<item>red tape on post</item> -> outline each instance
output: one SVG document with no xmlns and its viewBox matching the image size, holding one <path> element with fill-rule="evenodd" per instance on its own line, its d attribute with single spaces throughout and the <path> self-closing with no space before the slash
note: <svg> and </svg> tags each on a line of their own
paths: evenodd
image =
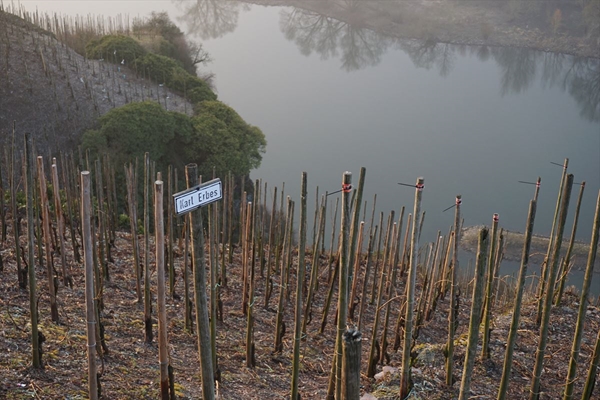
<svg viewBox="0 0 600 400">
<path fill-rule="evenodd" d="M 493 220 L 494 222 L 498 222 L 499 220 L 499 214 L 495 213 L 493 215 Z"/>
<path fill-rule="evenodd" d="M 342 191 L 345 193 L 350 193 L 352 189 L 352 185 L 350 184 L 342 184 Z"/>
<path fill-rule="evenodd" d="M 416 187 L 418 191 L 422 191 L 424 188 L 424 184 L 416 184 L 416 186 L 414 187 Z"/>
<path fill-rule="evenodd" d="M 458 206 L 462 204 L 462 200 L 460 198 L 456 198 L 456 205 Z"/>
</svg>

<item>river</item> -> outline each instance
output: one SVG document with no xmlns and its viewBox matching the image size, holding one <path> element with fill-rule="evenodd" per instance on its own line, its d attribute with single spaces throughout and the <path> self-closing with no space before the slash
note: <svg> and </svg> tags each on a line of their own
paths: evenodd
<svg viewBox="0 0 600 400">
<path fill-rule="evenodd" d="M 219 99 L 233 107 L 246 121 L 261 128 L 267 139 L 267 150 L 260 168 L 252 173 L 252 179 L 261 178 L 272 187 L 286 183 L 286 193 L 298 200 L 302 170 L 308 172 L 309 199 L 313 208 L 316 186 L 321 193 L 339 190 L 343 171 L 353 171 L 355 183 L 361 166 L 367 169 L 365 195 L 370 215 L 373 196 L 377 192 L 377 210 L 385 212 L 405 206 L 410 213 L 415 191 L 398 183 L 413 184 L 419 175 L 425 178 L 422 209 L 426 211 L 421 242 L 433 241 L 438 229 L 445 233 L 453 221 L 453 211 L 441 212 L 453 204 L 455 195 L 462 194 L 465 225 L 491 224 L 492 213 L 499 213 L 502 228 L 524 232 L 528 205 L 535 187 L 517 182 L 542 180 L 534 233 L 550 234 L 560 176 L 563 159 L 570 158 L 568 172 L 575 174 L 575 182 L 587 181 L 576 238 L 589 243 L 596 197 L 600 186 L 600 61 L 524 49 L 450 45 L 428 41 L 391 38 L 333 18 L 289 7 L 263 7 L 231 1 L 204 0 L 200 1 L 21 1 L 26 9 L 72 14 L 147 16 L 151 11 L 166 11 L 177 24 L 193 38 L 201 42 L 214 60 L 200 72 L 214 72 Z M 579 187 L 575 185 L 565 235 L 569 236 Z M 600 294 L 600 285 L 595 284 L 593 293 Z"/>
</svg>

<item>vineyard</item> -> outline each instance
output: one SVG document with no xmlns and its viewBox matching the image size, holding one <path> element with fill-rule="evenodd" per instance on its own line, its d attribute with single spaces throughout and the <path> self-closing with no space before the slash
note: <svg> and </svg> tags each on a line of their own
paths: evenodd
<svg viewBox="0 0 600 400">
<path fill-rule="evenodd" d="M 298 203 L 285 195 L 285 190 L 227 175 L 222 177 L 223 199 L 182 216 L 175 215 L 172 194 L 183 189 L 182 174 L 190 187 L 200 182 L 195 164 L 186 166 L 185 174 L 170 168 L 163 175 L 148 156 L 125 167 L 126 196 L 115 185 L 116 168 L 107 156 L 92 163 L 84 155 L 62 154 L 50 162 L 39 156 L 34 161 L 31 143 L 25 143 L 27 157 L 4 159 L 2 174 L 10 184 L 2 187 L 2 310 L 0 317 L 3 398 L 84 398 L 88 397 L 115 398 L 209 398 L 289 398 L 291 393 L 322 398 L 485 398 L 529 398 L 533 383 L 541 398 L 561 398 L 564 390 L 590 398 L 597 373 L 599 308 L 587 302 L 586 284 L 580 296 L 572 287 L 564 291 L 524 288 L 529 244 L 525 241 L 523 266 L 517 287 L 504 285 L 497 275 L 503 239 L 497 218 L 479 232 L 475 277 L 463 276 L 456 266 L 454 229 L 434 243 L 418 244 L 424 180 L 416 180 L 414 211 L 375 215 L 373 205 L 363 204 L 364 168 L 354 188 L 351 173 L 344 173 L 340 193 L 316 195 L 316 215 L 307 216 L 306 174 L 302 174 L 302 195 Z M 560 244 L 573 176 L 566 174 L 557 212 L 556 242 Z M 557 289 L 559 245 L 551 248 L 546 286 Z M 530 242 L 536 208 L 532 199 L 526 236 Z M 571 342 L 577 347 L 575 369 L 569 370 Z M 460 227 L 461 198 L 457 196 L 455 228 Z M 598 211 L 591 248 L 598 248 Z M 328 206 L 328 196 L 336 196 L 335 207 Z M 324 236 L 329 221 L 330 238 Z"/>
<path fill-rule="evenodd" d="M 116 43 L 136 48 L 134 27 L 124 20 L 69 19 L 0 9 L 0 89 L 0 144 L 0 398 L 13 399 L 353 399 L 598 399 L 597 379 L 600 356 L 600 307 L 589 295 L 600 235 L 600 195 L 590 245 L 574 242 L 584 184 L 575 184 L 565 159 L 550 238 L 533 236 L 539 183 L 538 179 L 522 234 L 504 231 L 496 213 L 488 226 L 463 229 L 461 195 L 456 195 L 453 225 L 430 243 L 420 242 L 425 213 L 421 199 L 428 194 L 423 177 L 401 189 L 414 192 L 414 202 L 387 214 L 377 211 L 377 193 L 363 193 L 368 172 L 363 167 L 357 176 L 341 170 L 339 191 L 309 193 L 307 173 L 286 184 L 301 187 L 300 198 L 291 198 L 282 186 L 249 178 L 249 172 L 259 165 L 266 143 L 259 129 L 246 124 L 232 109 L 217 101 L 206 80 L 190 73 L 196 59 L 182 64 L 142 49 L 130 59 L 109 52 Z M 224 158 L 206 154 L 202 166 L 187 157 L 198 149 L 185 142 L 194 133 L 223 146 L 225 133 L 240 151 Z M 143 115 L 151 115 L 145 126 L 171 126 L 183 120 L 189 129 L 176 137 L 178 147 L 146 135 L 146 130 L 120 129 Z M 173 195 L 207 182 L 219 182 L 219 191 L 207 193 L 212 203 L 192 210 L 189 203 L 174 204 Z M 581 290 L 564 285 L 575 258 L 586 275 Z M 522 262 L 516 282 L 499 275 L 504 258 Z M 471 269 L 458 263 L 458 248 L 465 245 L 477 255 Z M 540 279 L 530 280 L 530 256 L 543 265 Z M 98 120 L 124 123 L 110 128 L 88 131 Z M 85 131 L 96 146 L 78 145 Z M 574 220 L 572 232 L 565 232 L 566 220 Z M 568 215 L 569 205 L 577 203 L 574 215 Z M 129 154 L 116 153 L 127 145 Z"/>
</svg>

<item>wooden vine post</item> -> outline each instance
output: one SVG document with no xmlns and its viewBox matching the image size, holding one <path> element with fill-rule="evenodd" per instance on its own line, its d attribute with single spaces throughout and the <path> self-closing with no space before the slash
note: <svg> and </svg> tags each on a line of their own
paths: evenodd
<svg viewBox="0 0 600 400">
<path fill-rule="evenodd" d="M 21 267 L 20 229 L 20 222 L 19 222 L 16 196 L 17 192 L 17 180 L 15 164 L 16 163 L 15 158 L 16 147 L 15 140 L 15 125 L 13 122 L 13 144 L 11 154 L 10 182 L 11 202 L 12 224 L 15 247 L 15 257 L 17 265 L 17 270 L 19 286 L 20 289 L 27 289 L 27 269 Z M 33 175 L 33 171 L 34 167 L 33 162 L 29 162 L 29 170 L 31 170 L 32 178 L 32 183 L 31 202 L 34 202 Z M 32 247 L 35 242 L 34 236 L 28 237 L 29 243 L 28 247 Z M 26 149 L 28 144 L 30 144 L 26 136 Z M 29 151 L 33 151 L 32 146 L 31 145 Z M 29 262 L 30 268 L 33 263 Z M 34 217 L 31 222 L 33 224 Z M 32 209 L 32 216 L 33 214 L 33 207 Z"/>
<path fill-rule="evenodd" d="M 42 229 L 41 218 L 39 216 L 43 215 L 40 190 L 39 183 L 39 175 L 36 169 L 32 165 L 34 176 L 34 180 L 37 180 L 38 184 L 34 192 L 34 212 L 38 217 L 34 219 L 35 229 L 36 233 L 37 253 L 37 259 L 40 267 L 43 268 L 44 266 L 44 247 L 43 243 L 45 238 Z M 32 143 L 32 152 L 35 147 Z"/>
<path fill-rule="evenodd" d="M 252 239 L 252 226 L 251 215 L 253 203 L 252 202 L 248 202 L 243 205 L 244 211 L 244 221 L 242 225 L 242 298 L 242 310 L 244 315 L 247 315 L 248 307 L 249 274 L 248 263 L 249 255 L 252 245 L 251 241 Z"/>
<path fill-rule="evenodd" d="M 24 170 L 26 177 L 27 218 L 28 258 L 29 301 L 30 299 L 31 333 L 32 352 L 33 368 L 42 368 L 42 363 L 39 339 L 38 324 L 38 316 L 37 297 L 36 292 L 37 288 L 35 272 L 34 229 L 34 225 L 33 221 L 34 217 L 33 207 L 34 197 L 33 159 L 30 140 L 26 134 L 24 147 L 25 155 Z M 13 214 L 13 225 L 16 219 Z M 10 196 L 15 198 L 14 193 Z"/>
<path fill-rule="evenodd" d="M 304 315 L 302 325 L 302 333 L 306 335 L 306 329 L 312 313 L 312 305 L 314 294 L 318 289 L 319 256 L 320 254 L 319 247 L 323 234 L 325 220 L 324 219 L 325 205 L 326 199 L 323 197 L 322 203 L 319 207 L 318 226 L 316 233 L 315 242 L 313 245 L 313 250 L 311 268 L 311 273 L 309 282 L 308 293 L 306 300 L 306 305 L 304 309 Z"/>
<path fill-rule="evenodd" d="M 541 185 L 541 177 L 538 177 L 536 183 L 535 187 L 534 196 L 533 200 L 534 200 L 536 203 L 538 198 Z"/>
<path fill-rule="evenodd" d="M 387 274 L 386 274 L 388 262 L 388 256 L 389 252 L 387 250 L 389 244 L 391 240 L 392 232 L 392 225 L 395 213 L 393 209 L 389 216 L 386 230 L 384 248 L 384 255 L 379 282 L 377 293 L 377 299 L 375 305 L 375 315 L 373 324 L 367 370 L 367 375 L 369 378 L 373 378 L 375 374 L 376 364 L 378 360 L 376 348 L 380 348 L 376 338 L 379 327 L 379 323 L 381 312 L 380 307 L 384 290 L 384 286 Z M 374 283 L 378 278 L 374 275 Z"/>
<path fill-rule="evenodd" d="M 386 359 L 390 359 L 387 353 L 388 344 L 387 335 L 391 311 L 391 301 L 393 298 L 398 271 L 398 255 L 401 236 L 401 233 L 405 208 L 402 206 L 400 213 L 399 221 L 395 224 L 394 222 L 391 248 L 389 257 L 390 273 L 387 278 L 385 292 L 388 300 L 387 302 L 381 336 L 380 345 L 381 349 L 380 360 L 381 365 L 383 365 Z M 409 216 L 407 224 L 410 224 L 410 213 Z M 398 314 L 402 314 L 401 310 Z"/>
<path fill-rule="evenodd" d="M 268 257 L 266 269 L 264 307 L 268 309 L 269 301 L 272 292 L 271 267 L 271 262 L 273 259 L 273 248 L 275 247 L 274 240 L 275 221 L 277 213 L 276 211 L 277 201 L 277 187 L 275 187 L 274 190 L 270 224 L 269 233 Z"/>
<path fill-rule="evenodd" d="M 363 241 L 364 227 L 364 221 L 360 221 L 360 227 L 358 233 L 358 240 L 357 245 L 355 251 L 356 253 L 353 262 L 349 267 L 353 272 L 353 276 L 356 277 L 349 282 L 350 297 L 349 295 L 349 305 L 348 318 L 353 321 L 355 320 L 354 316 L 355 312 L 355 309 L 358 304 L 355 300 L 357 291 L 360 272 L 361 260 L 361 253 Z"/>
<path fill-rule="evenodd" d="M 137 214 L 137 191 L 136 178 L 137 171 L 130 162 L 129 166 L 125 166 L 128 205 L 132 243 L 134 266 L 134 271 L 136 278 L 136 288 L 137 302 L 142 303 L 141 275 L 138 233 Z"/>
<path fill-rule="evenodd" d="M 43 159 L 41 156 L 37 156 L 38 177 L 40 194 L 41 196 L 40 201 L 43 217 L 43 228 L 45 247 L 45 253 L 47 270 L 47 274 L 51 311 L 52 322 L 59 323 L 59 317 L 56 296 L 56 283 L 54 279 L 54 272 L 51 248 L 52 247 L 51 240 L 49 211 L 48 206 L 46 181 L 45 177 Z"/>
<path fill-rule="evenodd" d="M 305 275 L 305 258 L 307 214 L 307 173 L 303 171 L 301 185 L 301 199 L 300 222 L 299 240 L 296 295 L 295 314 L 295 324 L 293 350 L 292 377 L 291 400 L 299 400 L 298 386 L 298 382 L 300 366 L 300 352 L 302 329 L 302 304 Z"/>
<path fill-rule="evenodd" d="M 352 268 L 354 264 L 356 246 L 357 246 L 359 224 L 360 218 L 360 213 L 363 194 L 366 172 L 366 168 L 362 167 L 360 171 L 358 186 L 357 188 L 355 202 L 352 209 L 352 220 L 350 229 L 350 237 L 349 235 L 350 242 L 348 268 L 348 289 L 352 287 L 353 280 L 357 278 L 353 276 L 353 272 Z M 350 306 L 353 303 L 354 299 L 350 298 L 349 299 Z"/>
<path fill-rule="evenodd" d="M 428 290 L 428 296 L 425 315 L 425 320 L 429 321 L 432 316 L 432 314 L 436 307 L 437 303 L 437 299 L 438 295 L 436 282 L 438 281 L 438 277 L 439 273 L 438 270 L 439 262 L 443 245 L 444 238 L 441 234 L 441 230 L 438 230 L 437 235 L 437 239 L 434 246 L 433 251 L 432 270 L 431 274 L 432 278 Z"/>
<path fill-rule="evenodd" d="M 466 400 L 470 398 L 470 388 L 475 358 L 477 350 L 477 344 L 479 332 L 480 315 L 482 304 L 482 294 L 484 282 L 486 258 L 489 240 L 487 228 L 483 228 L 479 231 L 478 240 L 477 259 L 475 273 L 475 279 L 472 300 L 472 304 L 468 334 L 468 338 L 461 384 L 458 400 Z"/>
<path fill-rule="evenodd" d="M 290 237 L 293 233 L 293 223 L 294 203 L 288 195 L 287 200 L 287 207 L 285 229 L 283 241 L 283 249 L 284 253 L 281 258 L 280 278 L 277 314 L 276 315 L 276 319 L 274 345 L 274 352 L 281 352 L 283 348 L 282 340 L 285 333 L 285 323 L 283 319 L 285 299 L 287 262 L 286 260 L 287 256 L 284 252 L 288 251 L 288 245 L 291 241 Z"/>
<path fill-rule="evenodd" d="M 185 330 L 189 333 L 193 332 L 192 310 L 191 301 L 189 297 L 189 270 L 188 265 L 190 260 L 189 253 L 190 233 L 189 220 L 186 220 L 183 224 L 184 244 L 184 253 L 182 267 L 183 271 L 184 289 L 185 314 L 184 321 Z"/>
<path fill-rule="evenodd" d="M 551 256 L 548 265 L 548 278 L 547 289 L 545 293 L 540 330 L 540 336 L 536 353 L 536 361 L 534 367 L 529 400 L 539 400 L 540 390 L 540 383 L 548 335 L 548 329 L 553 297 L 553 290 L 556 280 L 556 271 L 560 252 L 571 192 L 573 184 L 573 174 L 568 174 L 566 180 L 562 197 L 556 235 Z"/>
<path fill-rule="evenodd" d="M 164 252 L 165 246 L 164 222 L 163 213 L 163 181 L 157 180 L 154 185 L 155 216 L 154 220 L 155 224 L 155 240 L 157 275 L 157 297 L 158 319 L 158 337 L 159 355 L 160 377 L 160 391 L 162 400 L 169 400 L 169 396 L 168 351 L 166 303 L 165 276 L 165 256 Z"/>
<path fill-rule="evenodd" d="M 75 260 L 78 264 L 82 262 L 81 256 L 79 252 L 79 244 L 76 238 L 76 232 L 75 228 L 76 222 L 74 216 L 80 208 L 80 203 L 78 205 L 76 189 L 72 189 L 78 179 L 76 170 L 74 164 L 74 157 L 72 153 L 70 157 L 61 157 L 63 167 L 62 174 L 65 187 L 68 219 L 71 241 Z"/>
<path fill-rule="evenodd" d="M 230 229 L 231 225 L 232 215 L 230 207 L 233 197 L 231 173 L 228 173 L 225 185 L 225 200 L 223 206 L 223 217 L 221 227 L 222 234 L 221 249 L 221 268 L 219 280 L 222 287 L 226 287 L 227 279 L 227 272 L 226 257 L 229 240 L 231 233 Z M 224 318 L 221 315 L 221 320 Z"/>
<path fill-rule="evenodd" d="M 106 223 L 106 215 L 104 205 L 104 201 L 103 178 L 101 164 L 99 158 L 95 162 L 96 191 L 98 208 L 97 210 L 98 228 L 98 240 L 99 246 L 98 257 L 103 279 L 109 281 L 108 259 L 107 254 L 108 247 L 108 242 L 106 239 L 107 224 Z"/>
<path fill-rule="evenodd" d="M 350 198 L 352 190 L 352 174 L 347 171 L 343 173 L 342 188 L 341 238 L 340 265 L 338 295 L 336 345 L 332 362 L 332 367 L 330 375 L 327 396 L 328 400 L 333 399 L 340 400 L 341 396 L 342 348 L 343 333 L 346 329 L 348 286 L 348 276 L 349 262 L 348 258 L 349 244 L 349 236 Z"/>
<path fill-rule="evenodd" d="M 81 174 L 81 216 L 84 254 L 85 274 L 85 296 L 87 327 L 87 348 L 88 370 L 88 393 L 90 400 L 94 400 L 98 399 L 98 391 L 96 369 L 96 316 L 94 296 L 94 269 L 91 224 L 92 207 L 91 204 L 91 180 L 89 171 L 83 171 Z"/>
<path fill-rule="evenodd" d="M 342 395 L 341 399 L 346 400 L 359 400 L 360 396 L 360 367 L 362 334 L 357 330 L 352 328 L 345 331 L 343 337 L 342 370 Z"/>
<path fill-rule="evenodd" d="M 530 202 L 525 235 L 525 240 L 521 259 L 521 263 L 517 285 L 517 290 L 512 317 L 509 333 L 507 341 L 506 350 L 503 367 L 503 371 L 498 392 L 497 400 L 505 400 L 511 373 L 512 365 L 513 351 L 519 326 L 519 321 L 523 295 L 529 261 L 529 256 L 533 229 L 536 211 L 536 200 L 531 200 Z"/>
<path fill-rule="evenodd" d="M 580 185 L 580 189 L 576 205 L 575 213 L 574 218 L 569 245 L 563 260 L 561 268 L 560 280 L 556 291 L 557 293 L 554 300 L 554 305 L 557 306 L 559 305 L 561 300 L 568 274 L 571 261 L 572 252 L 576 239 L 576 235 L 578 223 L 581 204 L 583 195 L 585 188 L 585 180 Z"/>
<path fill-rule="evenodd" d="M 215 400 L 215 391 L 213 361 L 210 336 L 210 328 L 208 318 L 208 309 L 206 291 L 205 262 L 204 247 L 203 224 L 203 218 L 200 210 L 196 210 L 189 214 L 188 219 L 190 226 L 190 233 L 193 263 L 194 267 L 193 271 L 194 277 L 194 293 L 196 317 L 197 334 L 199 357 L 201 368 L 202 391 L 203 399 L 210 400 Z M 198 181 L 197 164 L 188 164 L 186 167 L 186 178 L 188 188 L 197 185 Z"/>
<path fill-rule="evenodd" d="M 377 242 L 378 243 L 376 253 L 376 259 L 375 259 L 373 275 L 374 276 L 370 292 L 371 293 L 369 303 L 370 305 L 374 304 L 376 292 L 378 267 L 379 266 L 381 251 L 381 244 L 383 233 L 383 219 L 384 215 L 383 212 L 380 212 L 379 224 L 378 226 L 380 227 Z"/>
<path fill-rule="evenodd" d="M 415 296 L 415 291 L 417 271 L 418 241 L 418 231 L 421 202 L 424 185 L 424 179 L 419 177 L 416 183 L 414 207 L 413 215 L 414 219 L 412 227 L 411 240 L 411 248 L 408 275 L 406 284 L 408 285 L 406 291 L 406 307 L 405 326 L 402 359 L 400 381 L 400 398 L 403 399 L 407 397 L 410 390 L 409 384 L 410 380 L 410 354 L 413 329 L 413 320 Z"/>
<path fill-rule="evenodd" d="M 454 242 L 453 240 L 454 248 L 452 262 L 450 296 L 450 304 L 448 320 L 448 339 L 446 347 L 446 383 L 449 387 L 453 385 L 453 367 L 454 345 L 454 336 L 457 325 L 458 310 L 457 307 L 458 284 L 457 280 L 458 258 L 458 248 L 460 233 L 460 209 L 462 202 L 462 196 L 457 194 L 455 201 Z M 433 286 L 433 270 L 429 284 Z"/>
<path fill-rule="evenodd" d="M 174 240 L 174 230 L 173 207 L 173 202 L 171 200 L 173 192 L 173 170 L 172 165 L 169 165 L 167 175 L 167 200 L 168 198 L 167 211 L 168 218 L 167 223 L 167 228 L 168 248 L 167 259 L 169 275 L 169 289 L 170 297 L 173 298 L 175 294 L 175 280 L 174 257 L 174 248 L 173 244 Z"/>
<path fill-rule="evenodd" d="M 52 180 L 54 197 L 55 211 L 57 223 L 58 234 L 60 242 L 60 254 L 61 258 L 63 283 L 65 287 L 70 285 L 72 288 L 72 280 L 70 270 L 67 274 L 66 250 L 64 236 L 64 219 L 62 213 L 59 182 L 56 161 L 54 158 L 52 166 Z"/>
<path fill-rule="evenodd" d="M 578 315 L 572 347 L 563 400 L 572 400 L 574 384 L 576 380 L 577 368 L 578 359 L 581 347 L 581 343 L 585 318 L 588 305 L 588 298 L 597 251 L 600 232 L 600 192 L 599 190 L 597 201 L 593 228 L 583 286 L 581 292 Z"/>
<path fill-rule="evenodd" d="M 245 311 L 247 316 L 246 343 L 246 366 L 253 369 L 255 365 L 255 360 L 254 325 L 254 283 L 256 242 L 254 237 L 255 231 L 253 228 L 256 225 L 254 220 L 256 216 L 257 202 L 248 202 L 246 209 L 246 250 L 244 260 L 247 263 L 249 252 L 251 257 L 250 270 L 247 264 L 244 278 L 248 280 L 245 285 L 248 291 L 248 295 L 243 297 Z"/>
<path fill-rule="evenodd" d="M 370 266 L 373 253 L 373 242 L 376 235 L 379 227 L 375 226 L 373 231 L 370 230 L 368 246 L 366 262 L 366 268 L 364 277 L 362 285 L 360 306 L 357 326 L 358 327 L 359 332 L 362 326 L 364 307 L 367 302 L 366 295 L 367 297 L 367 289 L 368 281 L 370 273 Z M 375 280 L 375 276 L 372 278 Z"/>
<path fill-rule="evenodd" d="M 493 215 L 492 231 L 490 241 L 491 245 L 488 258 L 487 275 L 487 282 L 485 292 L 485 298 L 483 314 L 483 333 L 481 359 L 487 359 L 490 357 L 489 351 L 490 331 L 490 325 L 492 302 L 492 296 L 494 276 L 494 265 L 497 240 L 497 235 L 499 219 L 499 215 L 495 212 Z"/>
<path fill-rule="evenodd" d="M 209 217 L 210 259 L 210 319 L 211 345 L 213 361 L 213 368 L 216 373 L 218 369 L 217 362 L 216 339 L 216 331 L 218 308 L 217 304 L 218 302 L 218 274 L 219 270 L 218 255 L 218 223 L 218 203 L 214 203 L 208 210 L 209 212 Z"/>
<path fill-rule="evenodd" d="M 144 315 L 145 337 L 145 344 L 151 344 L 153 339 L 152 322 L 152 312 L 150 286 L 150 280 L 149 257 L 150 252 L 149 235 L 149 183 L 151 178 L 149 153 L 146 152 L 144 158 L 144 181 L 143 185 L 144 189 L 144 242 L 144 295 Z"/>
<path fill-rule="evenodd" d="M 336 228 L 337 216 L 339 205 L 339 196 L 336 199 L 336 204 L 333 216 L 332 225 L 331 241 L 330 242 L 329 252 L 327 264 L 328 277 L 327 279 L 328 283 L 332 283 L 332 270 L 331 265 L 334 260 L 334 246 L 336 234 Z M 326 192 L 326 199 L 328 194 Z M 337 254 L 337 249 L 336 252 Z"/>
<path fill-rule="evenodd" d="M 544 293 L 547 287 L 548 273 L 548 267 L 555 237 L 556 226 L 559 215 L 559 211 L 565 184 L 569 159 L 565 158 L 563 165 L 563 169 L 560 184 L 555 210 L 552 227 L 551 229 L 547 252 L 542 267 L 543 267 L 540 276 L 537 293 L 537 313 L 536 322 L 539 327 L 540 321 L 541 323 L 543 300 Z M 538 186 L 536 183 L 536 197 L 537 195 Z"/>
</svg>

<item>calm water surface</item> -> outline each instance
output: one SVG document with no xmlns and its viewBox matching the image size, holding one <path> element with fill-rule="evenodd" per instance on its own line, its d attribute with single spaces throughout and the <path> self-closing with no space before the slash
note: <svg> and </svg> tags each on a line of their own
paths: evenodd
<svg viewBox="0 0 600 400">
<path fill-rule="evenodd" d="M 501 227 L 522 232 L 534 187 L 517 183 L 543 178 L 534 232 L 545 235 L 550 233 L 561 169 L 550 162 L 562 163 L 567 156 L 570 160 L 569 172 L 574 174 L 576 182 L 586 181 L 577 238 L 589 243 L 596 197 L 600 186 L 600 61 L 520 49 L 458 46 L 390 38 L 317 14 L 291 8 L 253 6 L 231 1 L 165 1 L 24 1 L 25 8 L 64 13 L 144 16 L 153 11 L 166 11 L 190 36 L 202 42 L 214 61 L 201 72 L 213 71 L 219 98 L 234 108 L 248 122 L 263 129 L 268 143 L 262 165 L 251 177 L 263 179 L 272 187 L 286 182 L 286 193 L 299 200 L 300 172 L 307 171 L 311 204 L 317 185 L 320 192 L 339 190 L 343 171 L 353 171 L 355 183 L 361 166 L 367 169 L 365 193 L 370 215 L 373 194 L 377 193 L 377 211 L 387 212 L 405 206 L 410 213 L 415 191 L 396 183 L 414 183 L 418 175 L 426 178 L 422 209 L 427 211 L 421 242 L 433 241 L 439 228 L 445 233 L 453 222 L 453 211 L 441 212 L 454 203 L 455 194 L 462 194 L 465 225 L 491 224 L 492 213 L 500 213 Z M 565 237 L 570 233 L 578 185 L 574 189 Z M 597 276 L 594 293 L 600 293 Z"/>
</svg>

